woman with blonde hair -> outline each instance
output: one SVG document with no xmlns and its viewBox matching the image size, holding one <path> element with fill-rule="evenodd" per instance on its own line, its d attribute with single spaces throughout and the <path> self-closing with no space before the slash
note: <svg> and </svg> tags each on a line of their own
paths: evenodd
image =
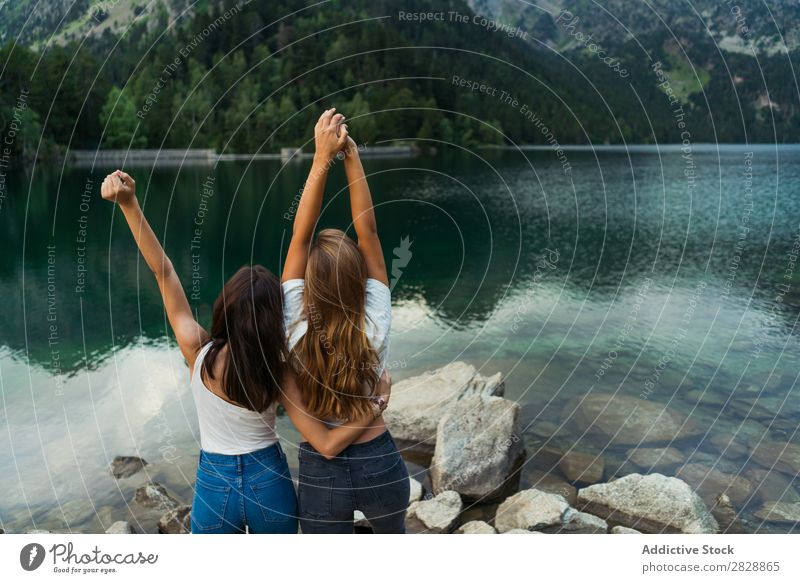
<svg viewBox="0 0 800 583">
<path fill-rule="evenodd" d="M 282 278 L 285 325 L 288 346 L 304 408 L 332 427 L 354 422 L 385 401 L 374 390 L 386 367 L 391 319 L 391 300 L 388 279 L 369 189 L 356 145 L 349 135 L 343 116 L 331 109 L 324 112 L 315 128 L 316 154 L 299 203 Z M 309 443 L 301 444 L 299 456 L 299 479 L 298 494 L 300 523 L 303 533 L 353 533 L 353 510 L 363 511 L 375 533 L 403 533 L 409 494 L 408 472 L 381 415 L 368 425 L 354 443 L 335 456 L 325 455 Z M 313 239 L 315 225 L 318 220 L 328 171 L 339 152 L 343 154 L 357 243 L 340 230 L 324 229 Z"/>
</svg>

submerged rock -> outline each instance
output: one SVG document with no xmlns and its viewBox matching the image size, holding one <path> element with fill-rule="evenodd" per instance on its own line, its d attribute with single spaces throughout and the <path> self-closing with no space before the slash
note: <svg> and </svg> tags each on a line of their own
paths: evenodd
<svg viewBox="0 0 800 583">
<path fill-rule="evenodd" d="M 719 495 L 712 506 L 710 511 L 719 524 L 720 532 L 726 534 L 740 534 L 745 532 L 743 525 L 739 520 L 736 512 L 729 497 L 724 493 Z"/>
<path fill-rule="evenodd" d="M 431 499 L 414 502 L 408 508 L 406 523 L 410 532 L 423 533 L 446 533 L 451 531 L 463 508 L 463 504 L 460 495 L 453 491 L 445 491 Z"/>
<path fill-rule="evenodd" d="M 505 500 L 498 508 L 495 519 L 495 526 L 500 534 L 514 529 L 537 530 L 553 526 L 561 526 L 564 513 L 570 508 L 568 503 L 562 496 L 535 489 L 530 489 L 521 491 Z"/>
<path fill-rule="evenodd" d="M 800 445 L 788 442 L 769 441 L 765 440 L 755 444 L 751 452 L 752 459 L 759 464 L 769 469 L 773 469 L 786 473 L 793 477 L 800 474 Z"/>
<path fill-rule="evenodd" d="M 632 474 L 608 483 L 598 484 L 579 490 L 577 507 L 583 511 L 603 518 L 612 523 L 651 533 L 713 533 L 718 531 L 718 524 L 698 495 L 693 492 L 690 486 L 680 479 L 668 477 L 658 474 L 646 475 Z"/>
<path fill-rule="evenodd" d="M 142 458 L 134 456 L 116 456 L 111 464 L 111 471 L 113 476 L 117 479 L 127 478 L 133 476 L 149 464 Z"/>
<path fill-rule="evenodd" d="M 704 432 L 703 428 L 673 408 L 666 405 L 637 397 L 619 394 L 593 392 L 572 400 L 567 404 L 562 413 L 563 422 L 577 432 L 599 440 L 604 444 L 621 445 L 640 445 L 671 442 L 675 440 L 700 435 Z"/>
<path fill-rule="evenodd" d="M 773 501 L 764 503 L 762 507 L 755 512 L 755 516 L 760 519 L 766 521 L 787 524 L 800 524 L 800 502 L 796 502 L 790 503 Z"/>
<path fill-rule="evenodd" d="M 191 510 L 190 506 L 183 505 L 166 512 L 160 519 L 158 523 L 158 531 L 162 534 L 189 534 L 191 530 L 190 514 Z"/>
<path fill-rule="evenodd" d="M 545 492 L 562 496 L 570 505 L 574 505 L 577 499 L 577 488 L 559 476 L 540 469 L 532 468 L 530 463 L 526 462 L 522 472 L 520 485 L 521 489 L 529 489 L 533 488 Z"/>
<path fill-rule="evenodd" d="M 455 534 L 498 534 L 494 527 L 483 521 L 470 521 L 458 528 L 455 532 Z"/>
<path fill-rule="evenodd" d="M 108 529 L 105 530 L 106 534 L 133 534 L 136 532 L 133 526 L 129 522 L 125 521 L 117 521 L 112 524 Z"/>
<path fill-rule="evenodd" d="M 405 447 L 431 454 L 434 448 L 439 420 L 460 400 L 471 395 L 502 396 L 504 392 L 503 376 L 500 372 L 489 378 L 478 373 L 473 365 L 462 362 L 453 362 L 441 368 L 394 384 L 392 391 L 391 406 L 384 413 L 384 418 L 394 437 Z"/>
<path fill-rule="evenodd" d="M 593 484 L 599 482 L 603 479 L 605 464 L 603 457 L 575 451 L 569 451 L 562 456 L 558 463 L 558 467 L 567 479 L 571 482 L 578 484 Z"/>
<path fill-rule="evenodd" d="M 136 489 L 134 498 L 134 502 L 146 508 L 155 508 L 165 511 L 175 509 L 180 505 L 178 501 L 168 493 L 165 487 L 156 482 L 150 482 Z"/>
<path fill-rule="evenodd" d="M 690 463 L 680 468 L 676 474 L 677 477 L 683 480 L 693 487 L 710 507 L 718 495 L 725 493 L 735 505 L 741 506 L 745 504 L 753 492 L 753 485 L 745 478 L 738 475 L 728 474 L 717 469 L 697 463 Z"/>
<path fill-rule="evenodd" d="M 643 470 L 650 471 L 674 467 L 684 462 L 686 458 L 681 451 L 673 447 L 656 447 L 652 448 L 634 448 L 627 451 L 628 460 L 638 467 Z"/>
<path fill-rule="evenodd" d="M 476 395 L 460 399 L 444 416 L 438 424 L 435 450 L 430 469 L 433 492 L 452 490 L 469 499 L 476 500 L 490 500 L 501 495 L 504 487 L 519 465 L 523 451 L 518 425 L 519 407 L 517 403 L 499 397 Z"/>
<path fill-rule="evenodd" d="M 744 475 L 753 484 L 754 490 L 754 497 L 760 501 L 800 502 L 800 493 L 795 489 L 793 480 L 784 474 L 776 470 L 771 471 L 758 468 L 749 468 Z"/>
</svg>

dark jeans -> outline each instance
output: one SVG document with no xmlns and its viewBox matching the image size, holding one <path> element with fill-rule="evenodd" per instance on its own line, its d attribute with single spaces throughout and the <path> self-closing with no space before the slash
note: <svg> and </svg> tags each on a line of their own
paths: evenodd
<svg viewBox="0 0 800 583">
<path fill-rule="evenodd" d="M 305 442 L 300 445 L 299 458 L 299 483 L 298 494 L 300 525 L 303 533 L 354 533 L 353 515 L 354 510 L 360 510 L 368 519 L 375 533 L 382 534 L 401 534 L 405 532 L 405 515 L 409 500 L 409 479 L 406 467 L 390 434 L 386 431 L 374 439 L 364 443 L 350 445 L 334 459 L 328 461 Z"/>
<path fill-rule="evenodd" d="M 239 455 L 227 455 L 201 452 L 197 473 L 194 498 L 191 513 L 191 532 L 220 534 L 231 533 L 244 533 L 247 526 L 249 533 L 277 533 L 296 534 L 298 526 L 297 515 L 297 500 L 285 455 L 278 443 L 272 446 L 251 453 Z"/>
</svg>

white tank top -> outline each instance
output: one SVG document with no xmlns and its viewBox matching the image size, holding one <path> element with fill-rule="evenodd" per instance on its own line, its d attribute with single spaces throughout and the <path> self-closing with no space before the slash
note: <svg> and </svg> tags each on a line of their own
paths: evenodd
<svg viewBox="0 0 800 583">
<path fill-rule="evenodd" d="M 241 455 L 268 447 L 276 443 L 278 439 L 275 429 L 275 414 L 277 403 L 273 403 L 262 414 L 233 404 L 214 394 L 203 382 L 201 372 L 203 360 L 212 344 L 208 343 L 200 350 L 195 363 L 191 379 L 191 386 L 199 420 L 201 447 L 205 452 L 229 455 Z"/>
</svg>

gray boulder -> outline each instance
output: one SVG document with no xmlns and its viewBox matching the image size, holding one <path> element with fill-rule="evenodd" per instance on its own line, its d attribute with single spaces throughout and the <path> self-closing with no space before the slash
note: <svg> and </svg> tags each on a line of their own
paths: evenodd
<svg viewBox="0 0 800 583">
<path fill-rule="evenodd" d="M 426 500 L 414 502 L 408 508 L 406 523 L 410 532 L 421 533 L 447 533 L 452 530 L 463 508 L 461 497 L 453 491 L 439 493 L 436 497 Z"/>
<path fill-rule="evenodd" d="M 478 395 L 473 395 L 460 400 L 443 416 L 438 425 L 435 450 L 430 469 L 433 492 L 452 490 L 469 499 L 487 501 L 501 496 L 504 487 L 519 466 L 523 453 L 522 440 L 519 435 L 519 404 L 499 397 Z"/>
<path fill-rule="evenodd" d="M 692 491 L 691 487 L 682 480 L 657 474 L 644 475 L 638 474 L 631 474 L 608 483 L 598 484 L 579 490 L 577 506 L 580 510 L 599 516 L 610 522 L 649 533 L 714 533 L 718 531 L 718 525 L 699 496 Z"/>
<path fill-rule="evenodd" d="M 189 534 L 191 530 L 190 516 L 191 508 L 190 506 L 183 505 L 168 511 L 161 517 L 158 523 L 158 532 L 162 534 Z"/>
<path fill-rule="evenodd" d="M 146 508 L 153 508 L 164 511 L 175 509 L 181 504 L 172 496 L 169 493 L 164 486 L 156 482 L 150 482 L 136 489 L 134 498 L 134 502 Z"/>
<path fill-rule="evenodd" d="M 546 492 L 536 489 L 530 489 L 521 491 L 502 502 L 497 510 L 495 518 L 495 526 L 500 534 L 515 529 L 534 530 L 540 530 L 547 527 L 561 526 L 565 512 L 570 508 L 563 496 Z"/>
<path fill-rule="evenodd" d="M 441 368 L 394 384 L 392 391 L 391 405 L 384 413 L 384 418 L 395 439 L 399 441 L 407 451 L 412 450 L 429 455 L 433 453 L 439 421 L 457 401 L 471 395 L 502 396 L 504 392 L 503 376 L 500 372 L 489 378 L 478 373 L 473 365 L 462 362 L 453 362 Z"/>
</svg>

